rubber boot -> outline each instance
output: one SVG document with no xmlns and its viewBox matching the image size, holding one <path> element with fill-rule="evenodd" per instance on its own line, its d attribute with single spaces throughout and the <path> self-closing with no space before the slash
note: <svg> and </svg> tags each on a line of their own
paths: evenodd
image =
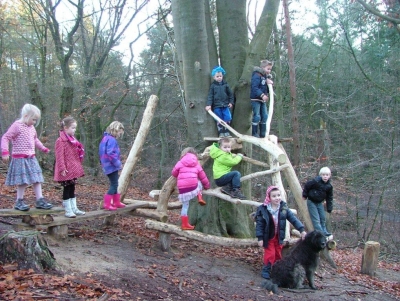
<svg viewBox="0 0 400 301">
<path fill-rule="evenodd" d="M 259 123 L 261 124 L 259 124 L 260 130 L 260 138 L 265 138 L 266 134 L 266 124 Z"/>
<path fill-rule="evenodd" d="M 261 271 L 261 276 L 266 279 L 270 279 L 271 267 L 271 263 L 266 264 L 268 265 L 263 265 L 262 272 Z"/>
<path fill-rule="evenodd" d="M 74 214 L 77 215 L 85 215 L 85 212 L 78 209 L 76 203 L 76 197 L 72 198 L 70 198 L 70 200 L 71 208 Z"/>
<path fill-rule="evenodd" d="M 105 210 L 113 211 L 118 209 L 111 204 L 111 203 L 113 196 L 114 195 L 105 194 L 104 197 L 104 201 L 103 206 Z"/>
<path fill-rule="evenodd" d="M 118 194 L 114 194 L 113 197 L 113 206 L 117 208 L 122 208 L 126 207 L 126 205 L 120 202 L 120 196 L 122 195 Z"/>
<path fill-rule="evenodd" d="M 254 125 L 253 123 L 252 125 L 252 136 L 259 138 L 260 137 L 258 133 L 258 124 Z"/>
<path fill-rule="evenodd" d="M 184 230 L 193 230 L 195 227 L 189 224 L 188 216 L 181 216 L 181 229 Z"/>
<path fill-rule="evenodd" d="M 66 199 L 68 200 L 63 200 L 63 206 L 65 209 L 65 216 L 69 218 L 75 218 L 76 216 L 72 210 L 70 199 Z"/>
<path fill-rule="evenodd" d="M 202 196 L 202 192 L 199 192 L 197 196 L 198 200 L 198 202 L 201 206 L 205 206 L 206 204 L 207 203 L 203 200 Z"/>
</svg>

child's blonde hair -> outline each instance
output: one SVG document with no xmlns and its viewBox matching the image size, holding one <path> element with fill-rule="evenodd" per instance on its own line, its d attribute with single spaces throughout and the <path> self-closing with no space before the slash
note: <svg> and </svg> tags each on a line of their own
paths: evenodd
<svg viewBox="0 0 400 301">
<path fill-rule="evenodd" d="M 187 153 L 191 153 L 196 155 L 197 157 L 197 153 L 196 150 L 192 147 L 188 147 L 184 149 L 183 149 L 181 153 L 181 158 L 187 154 Z"/>
<path fill-rule="evenodd" d="M 230 139 L 226 137 L 222 138 L 218 141 L 218 143 L 220 147 L 223 143 L 227 143 L 231 144 L 231 139 Z"/>
<path fill-rule="evenodd" d="M 24 123 L 25 123 L 30 119 L 36 117 L 37 119 L 36 126 L 40 123 L 41 113 L 40 109 L 36 106 L 31 104 L 26 104 L 22 107 L 21 112 L 21 116 L 20 120 Z"/>
<path fill-rule="evenodd" d="M 106 129 L 106 132 L 111 135 L 115 137 L 117 136 L 119 130 L 124 130 L 124 127 L 122 123 L 117 121 L 113 121 Z"/>
<path fill-rule="evenodd" d="M 267 66 L 273 66 L 273 63 L 270 61 L 266 60 L 262 60 L 260 63 L 260 67 L 263 68 Z"/>
<path fill-rule="evenodd" d="M 319 175 L 326 174 L 331 174 L 331 170 L 327 167 L 322 167 L 319 172 Z"/>
</svg>

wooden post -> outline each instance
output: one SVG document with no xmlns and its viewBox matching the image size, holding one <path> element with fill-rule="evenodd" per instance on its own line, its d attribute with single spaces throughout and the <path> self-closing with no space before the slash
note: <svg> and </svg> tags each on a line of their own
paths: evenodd
<svg viewBox="0 0 400 301">
<path fill-rule="evenodd" d="M 127 159 L 120 176 L 119 179 L 118 191 L 121 195 L 121 200 L 125 199 L 125 195 L 130 182 L 132 172 L 136 164 L 139 159 L 140 154 L 147 135 L 150 129 L 151 122 L 158 102 L 158 97 L 155 95 L 151 95 L 143 115 L 142 122 Z"/>
<path fill-rule="evenodd" d="M 371 275 L 369 276 L 374 276 L 377 268 L 379 252 L 380 252 L 380 242 L 368 241 L 365 245 L 362 257 L 362 260 L 361 273 Z"/>
</svg>

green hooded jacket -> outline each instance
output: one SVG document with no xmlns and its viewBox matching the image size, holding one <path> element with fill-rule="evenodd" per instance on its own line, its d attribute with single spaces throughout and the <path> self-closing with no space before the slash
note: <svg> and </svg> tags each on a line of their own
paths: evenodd
<svg viewBox="0 0 400 301">
<path fill-rule="evenodd" d="M 213 143 L 213 144 L 210 149 L 210 156 L 213 160 L 214 158 L 213 169 L 213 179 L 217 179 L 230 172 L 233 166 L 237 165 L 242 160 L 242 156 L 236 155 L 231 154 L 233 153 L 227 153 L 220 149 L 218 143 Z"/>
</svg>

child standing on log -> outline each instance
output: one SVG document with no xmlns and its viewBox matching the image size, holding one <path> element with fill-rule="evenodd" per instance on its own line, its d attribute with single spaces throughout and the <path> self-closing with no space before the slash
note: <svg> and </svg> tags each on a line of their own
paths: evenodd
<svg viewBox="0 0 400 301">
<path fill-rule="evenodd" d="M 17 194 L 16 203 L 14 209 L 22 211 L 27 211 L 31 208 L 24 202 L 24 193 L 28 185 L 32 184 L 36 197 L 35 207 L 39 209 L 50 209 L 54 206 L 46 200 L 42 194 L 42 188 L 41 184 L 44 180 L 41 168 L 35 156 L 35 147 L 45 153 L 49 153 L 50 150 L 44 146 L 38 138 L 34 125 L 40 123 L 41 112 L 38 107 L 31 104 L 25 104 L 22 109 L 20 119 L 14 122 L 3 136 L 1 140 L 2 160 L 7 162 L 10 158 L 9 147 L 11 141 L 12 147 L 11 161 L 6 178 L 5 185 L 12 186 L 17 185 Z"/>
<path fill-rule="evenodd" d="M 223 138 L 217 143 L 213 143 L 210 149 L 210 157 L 214 159 L 213 168 L 213 175 L 216 186 L 222 187 L 221 192 L 228 195 L 233 198 L 237 198 L 243 200 L 247 198 L 242 194 L 241 189 L 241 181 L 240 183 L 241 173 L 236 170 L 232 171 L 232 167 L 240 163 L 242 159 L 243 155 L 239 153 L 237 154 L 231 154 L 231 140 L 228 138 Z"/>
<path fill-rule="evenodd" d="M 190 225 L 188 215 L 189 201 L 197 196 L 199 204 L 203 206 L 207 204 L 202 197 L 202 189 L 209 189 L 210 185 L 209 181 L 203 169 L 198 161 L 197 153 L 193 147 L 188 147 L 182 151 L 180 160 L 175 165 L 171 173 L 173 177 L 177 178 L 177 185 L 179 192 L 178 198 L 182 202 L 181 219 L 181 226 L 182 230 L 193 230 L 194 226 Z"/>
<path fill-rule="evenodd" d="M 124 208 L 126 205 L 120 202 L 120 194 L 118 194 L 118 184 L 119 176 L 118 172 L 122 169 L 122 165 L 120 157 L 120 149 L 117 140 L 119 138 L 123 135 L 124 131 L 124 127 L 121 123 L 117 121 L 113 121 L 107 128 L 99 145 L 99 155 L 103 172 L 109 179 L 110 185 L 108 192 L 104 196 L 104 209 L 113 211 L 119 208 Z"/>
<path fill-rule="evenodd" d="M 252 118 L 252 136 L 257 137 L 264 138 L 266 134 L 266 122 L 268 118 L 268 112 L 267 108 L 266 103 L 269 99 L 269 90 L 267 84 L 273 84 L 272 79 L 271 72 L 273 65 L 273 63 L 267 60 L 261 60 L 259 68 L 258 66 L 254 67 L 251 80 L 251 91 L 250 96 L 252 108 L 253 117 Z"/>
<path fill-rule="evenodd" d="M 288 208 L 287 203 L 281 200 L 281 194 L 279 188 L 276 186 L 269 186 L 266 192 L 266 197 L 263 204 L 258 207 L 255 217 L 256 223 L 256 236 L 258 240 L 258 245 L 264 248 L 263 266 L 261 274 L 263 278 L 270 279 L 271 268 L 274 263 L 282 258 L 283 241 L 285 237 L 286 227 L 286 219 L 301 233 L 301 238 L 304 239 L 306 235 L 303 224 L 299 221 L 292 211 Z"/>
<path fill-rule="evenodd" d="M 86 213 L 78 209 L 77 206 L 75 192 L 75 187 L 77 179 L 84 176 L 84 171 L 82 163 L 84 156 L 84 149 L 82 144 L 74 137 L 77 127 L 77 122 L 73 117 L 69 116 L 61 121 L 60 125 L 61 129 L 59 132 L 59 137 L 55 143 L 55 159 L 54 180 L 60 183 L 63 187 L 63 206 L 65 209 L 65 217 L 74 218 L 78 215 L 83 215 Z"/>
<path fill-rule="evenodd" d="M 331 233 L 327 231 L 326 224 L 326 219 L 324 205 L 323 203 L 326 199 L 326 208 L 328 213 L 331 213 L 333 208 L 333 187 L 330 182 L 331 172 L 328 167 L 324 167 L 320 169 L 319 176 L 307 182 L 304 187 L 302 195 L 304 200 L 307 200 L 307 205 L 310 216 L 314 229 L 322 232 L 328 237 L 332 235 Z"/>
<path fill-rule="evenodd" d="M 212 70 L 211 74 L 214 80 L 210 87 L 207 102 L 205 109 L 208 110 L 212 109 L 217 116 L 228 124 L 230 124 L 232 117 L 230 110 L 233 106 L 234 100 L 234 95 L 232 91 L 227 83 L 223 78 L 226 72 L 221 66 L 217 66 Z M 217 122 L 217 128 L 219 137 L 231 137 L 229 131 L 221 124 Z"/>
</svg>

